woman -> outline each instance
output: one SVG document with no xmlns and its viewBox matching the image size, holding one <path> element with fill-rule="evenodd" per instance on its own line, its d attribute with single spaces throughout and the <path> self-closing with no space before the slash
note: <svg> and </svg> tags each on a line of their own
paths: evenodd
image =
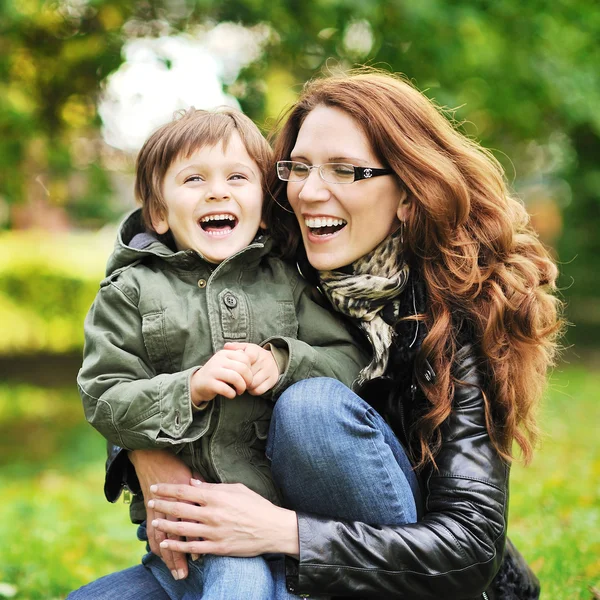
<svg viewBox="0 0 600 600">
<path fill-rule="evenodd" d="M 360 375 L 359 396 L 331 379 L 304 380 L 288 389 L 276 403 L 268 444 L 274 477 L 282 489 L 288 510 L 276 507 L 241 486 L 212 484 L 174 485 L 163 483 L 149 490 L 150 481 L 168 481 L 147 456 L 132 456 L 150 510 L 189 522 L 148 517 L 155 530 L 169 535 L 199 537 L 202 541 L 163 540 L 159 551 L 250 556 L 268 552 L 287 553 L 286 576 L 291 592 L 374 598 L 491 598 L 536 597 L 535 581 L 509 543 L 505 549 L 509 468 L 514 440 L 528 462 L 536 438 L 535 409 L 555 352 L 560 323 L 554 290 L 557 268 L 531 230 L 524 207 L 507 193 L 501 168 L 490 154 L 454 130 L 428 99 L 402 80 L 376 71 L 311 81 L 289 114 L 276 142 L 279 178 L 265 218 L 287 257 L 297 257 L 302 243 L 312 270 L 299 258 L 304 274 L 315 277 L 335 309 L 354 319 L 373 347 L 373 360 Z M 406 455 L 415 467 L 421 488 L 413 490 L 419 513 L 417 522 L 412 524 L 393 488 L 395 478 L 406 471 Z M 505 587 L 510 579 L 518 589 Z"/>
</svg>

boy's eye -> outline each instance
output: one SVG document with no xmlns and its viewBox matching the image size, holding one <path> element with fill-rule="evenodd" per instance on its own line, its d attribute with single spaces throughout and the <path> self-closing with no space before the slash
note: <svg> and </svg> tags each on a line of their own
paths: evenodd
<svg viewBox="0 0 600 600">
<path fill-rule="evenodd" d="M 190 175 L 192 176 L 188 176 L 185 180 L 185 183 L 191 182 L 195 182 L 202 181 L 202 177 L 199 175 Z"/>
<path fill-rule="evenodd" d="M 235 174 L 230 175 L 229 179 L 232 180 L 245 180 L 248 178 L 244 175 L 239 173 L 235 173 Z"/>
</svg>

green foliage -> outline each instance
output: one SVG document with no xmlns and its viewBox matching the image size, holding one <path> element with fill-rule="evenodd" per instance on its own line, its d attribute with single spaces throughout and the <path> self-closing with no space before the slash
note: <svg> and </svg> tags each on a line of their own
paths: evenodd
<svg viewBox="0 0 600 600">
<path fill-rule="evenodd" d="M 523 551 L 544 584 L 543 598 L 588 600 L 591 596 L 589 588 L 600 586 L 600 445 L 597 434 L 597 424 L 600 420 L 600 407 L 597 401 L 600 372 L 588 372 L 582 367 L 563 369 L 552 377 L 548 398 L 542 410 L 542 428 L 544 435 L 542 446 L 530 467 L 514 466 L 512 474 L 509 534 Z"/>
<path fill-rule="evenodd" d="M 110 505 L 103 499 L 102 490 L 105 450 L 104 440 L 84 422 L 79 400 L 75 388 L 51 390 L 33 386 L 0 384 L 0 485 L 3 501 L 0 505 L 0 582 L 17 587 L 16 600 L 64 598 L 68 591 L 104 574 L 137 564 L 144 549 L 135 537 L 135 527 L 128 522 L 127 507 L 122 504 Z M 512 476 L 509 534 L 541 579 L 544 597 L 559 600 L 588 600 L 591 596 L 589 587 L 600 586 L 600 502 L 600 441 L 595 433 L 600 414 L 596 391 L 600 385 L 600 374 L 579 368 L 569 368 L 554 375 L 541 418 L 546 440 L 529 468 L 514 466 Z"/>
<path fill-rule="evenodd" d="M 81 349 L 83 345 L 83 321 L 98 289 L 98 285 L 103 276 L 105 262 L 113 243 L 114 231 L 107 231 L 102 234 L 82 234 L 58 235 L 24 232 L 11 232 L 0 235 L 0 319 L 3 324 L 3 334 L 0 340 L 0 354 L 31 352 L 65 352 Z"/>
<path fill-rule="evenodd" d="M 89 227 L 101 225 L 120 211 L 112 197 L 111 168 L 101 150 L 96 102 L 103 80 L 122 64 L 121 47 L 129 37 L 189 31 L 194 25 L 229 21 L 268 25 L 272 32 L 262 57 L 243 71 L 229 91 L 237 96 L 246 112 L 260 123 L 269 122 L 299 90 L 303 82 L 317 73 L 366 63 L 402 72 L 442 105 L 454 109 L 466 132 L 496 151 L 517 191 L 530 203 L 541 230 L 549 227 L 546 206 L 558 214 L 558 221 L 544 239 L 557 247 L 563 267 L 566 296 L 575 298 L 573 313 L 589 322 L 590 314 L 576 299 L 596 296 L 600 287 L 599 271 L 593 267 L 600 249 L 600 175 L 596 158 L 600 153 L 600 44 L 600 4 L 586 0 L 550 3 L 507 0 L 493 2 L 465 0 L 405 2 L 338 0 L 293 1 L 217 0 L 97 0 L 81 3 L 68 0 L 8 0 L 0 4 L 0 217 L 6 219 L 6 205 L 40 200 L 65 209 L 74 221 Z"/>
</svg>

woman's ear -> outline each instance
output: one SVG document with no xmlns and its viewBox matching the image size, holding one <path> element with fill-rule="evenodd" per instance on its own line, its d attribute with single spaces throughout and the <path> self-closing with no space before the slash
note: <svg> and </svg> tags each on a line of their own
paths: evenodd
<svg viewBox="0 0 600 600">
<path fill-rule="evenodd" d="M 407 190 L 402 189 L 400 195 L 399 203 L 397 210 L 397 215 L 398 219 L 402 222 L 406 222 L 408 215 L 409 203 Z"/>
</svg>

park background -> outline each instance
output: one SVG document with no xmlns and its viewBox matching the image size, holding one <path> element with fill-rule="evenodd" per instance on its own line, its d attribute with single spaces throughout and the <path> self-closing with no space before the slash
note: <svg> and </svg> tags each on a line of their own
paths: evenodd
<svg viewBox="0 0 600 600">
<path fill-rule="evenodd" d="M 4 0 L 0 5 L 0 488 L 0 598 L 63 598 L 68 591 L 106 573 L 135 564 L 143 551 L 122 502 L 110 506 L 102 497 L 104 442 L 85 422 L 74 382 L 82 347 L 82 321 L 98 287 L 120 216 L 133 207 L 132 176 L 135 153 L 149 130 L 170 119 L 175 108 L 237 104 L 267 132 L 310 77 L 364 63 L 403 73 L 449 113 L 464 132 L 483 143 L 504 165 L 510 185 L 527 206 L 539 234 L 561 263 L 560 287 L 570 325 L 561 362 L 553 372 L 540 415 L 545 437 L 531 468 L 513 468 L 509 532 L 543 582 L 544 598 L 556 600 L 600 599 L 600 435 L 600 301 L 600 3 L 590 0 L 368 0 Z"/>
</svg>

